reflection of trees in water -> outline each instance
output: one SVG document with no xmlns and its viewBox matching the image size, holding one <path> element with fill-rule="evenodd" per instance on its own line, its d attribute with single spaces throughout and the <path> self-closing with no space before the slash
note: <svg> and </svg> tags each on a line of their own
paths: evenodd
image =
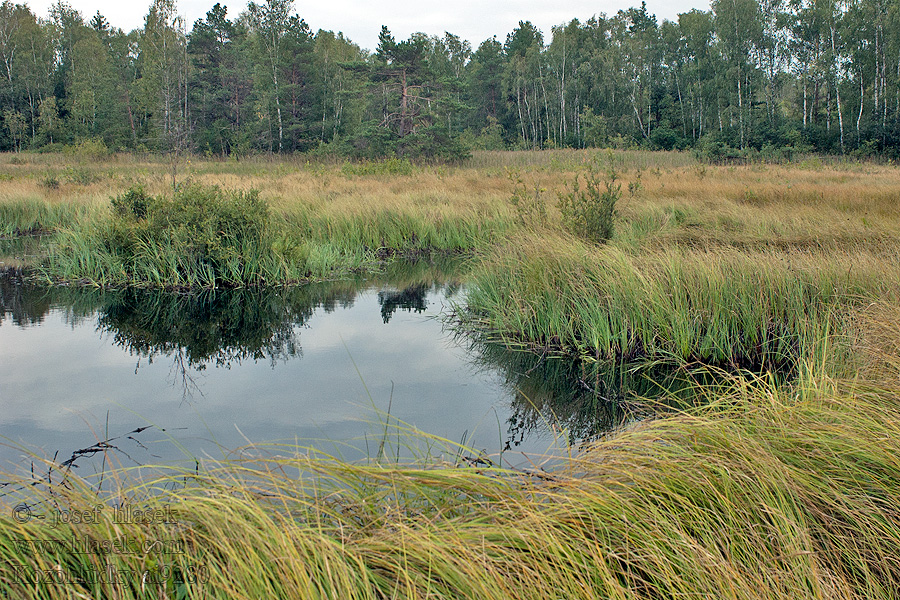
<svg viewBox="0 0 900 600">
<path fill-rule="evenodd" d="M 27 293 L 29 287 L 23 279 L 21 272 L 16 269 L 5 269 L 0 275 L 0 325 L 5 318 L 11 318 L 13 323 L 18 326 L 34 325 L 42 322 L 44 317 L 51 307 L 50 294 L 32 293 Z"/>
<path fill-rule="evenodd" d="M 17 325 L 26 326 L 41 323 L 48 312 L 55 308 L 65 312 L 67 320 L 74 324 L 97 313 L 110 318 L 106 324 L 115 329 L 134 328 L 135 333 L 155 333 L 144 340 L 149 346 L 165 353 L 170 335 L 158 335 L 174 326 L 175 332 L 186 333 L 184 325 L 179 326 L 177 315 L 184 309 L 186 315 L 205 323 L 208 327 L 220 317 L 226 331 L 219 332 L 226 346 L 232 341 L 250 337 L 233 333 L 245 323 L 254 324 L 276 321 L 281 317 L 301 323 L 305 322 L 317 307 L 327 313 L 352 306 L 359 290 L 387 285 L 398 292 L 381 291 L 379 295 L 383 318 L 387 321 L 398 308 L 421 311 L 426 307 L 428 291 L 442 292 L 450 298 L 460 290 L 458 276 L 467 268 L 464 260 L 452 256 L 418 261 L 395 261 L 387 264 L 379 276 L 303 286 L 210 291 L 188 295 L 149 290 L 106 290 L 76 286 L 48 286 L 29 282 L 18 268 L 0 268 L 0 324 L 8 317 Z M 207 362 L 215 359 L 214 353 L 184 342 L 183 347 L 191 349 L 192 363 Z M 199 333 L 196 341 L 214 339 Z M 141 352 L 141 342 L 136 339 L 134 349 Z M 242 342 L 238 346 L 253 346 L 252 342 Z M 130 313 L 149 313 L 143 316 Z"/>
<path fill-rule="evenodd" d="M 511 350 L 497 343 L 478 344 L 479 361 L 500 371 L 507 387 L 513 391 L 512 412 L 508 420 L 506 449 L 517 446 L 532 432 L 554 426 L 567 430 L 568 443 L 576 443 L 618 426 L 625 417 L 624 403 L 625 393 L 611 372 L 602 377 L 597 377 L 586 363 L 569 358 L 557 357 L 549 358 L 522 351 Z"/>
<path fill-rule="evenodd" d="M 355 281 L 284 288 L 253 288 L 230 290 L 214 290 L 186 295 L 134 289 L 106 294 L 103 304 L 98 310 L 98 330 L 111 335 L 115 343 L 133 354 L 153 360 L 160 355 L 172 358 L 175 383 L 183 387 L 186 395 L 196 387 L 190 370 L 200 371 L 210 364 L 227 368 L 246 360 L 267 360 L 274 366 L 277 362 L 303 356 L 297 328 L 304 325 L 319 308 L 329 313 L 339 307 L 351 307 L 360 287 Z"/>
<path fill-rule="evenodd" d="M 401 309 L 418 313 L 424 312 L 427 307 L 427 295 L 430 289 L 424 284 L 417 284 L 399 291 L 393 290 L 385 290 L 379 291 L 377 295 L 378 301 L 381 307 L 381 313 L 384 323 L 388 323 L 396 310 Z"/>
<path fill-rule="evenodd" d="M 134 355 L 148 358 L 149 362 L 162 355 L 171 358 L 173 383 L 181 387 L 186 397 L 199 390 L 192 372 L 205 369 L 208 364 L 227 367 L 245 360 L 267 360 L 273 363 L 299 356 L 303 353 L 294 327 L 304 324 L 314 312 L 319 300 L 316 294 L 303 294 L 299 297 L 286 290 L 253 289 L 209 291 L 188 295 L 171 294 L 155 291 L 129 289 L 106 297 L 98 316 L 98 330 L 111 335 L 115 343 Z M 330 296 L 323 300 L 338 302 L 338 298 Z"/>
<path fill-rule="evenodd" d="M 188 389 L 192 386 L 189 370 L 201 370 L 210 364 L 227 367 L 245 360 L 267 360 L 272 363 L 303 355 L 296 329 L 305 324 L 317 309 L 328 313 L 352 306 L 359 291 L 384 282 L 393 283 L 400 292 L 378 292 L 383 317 L 386 323 L 397 309 L 424 311 L 429 291 L 440 291 L 449 277 L 446 266 L 423 261 L 419 263 L 393 265 L 380 280 L 354 280 L 292 287 L 210 290 L 192 294 L 181 294 L 145 289 L 100 290 L 75 286 L 52 287 L 30 284 L 12 269 L 0 275 L 0 323 L 9 314 L 15 323 L 23 326 L 40 323 L 52 308 L 62 309 L 71 324 L 96 315 L 99 331 L 110 335 L 115 343 L 133 354 L 151 361 L 160 356 L 172 357 L 176 378 Z M 452 294 L 459 285 L 447 284 L 446 290 Z"/>
<path fill-rule="evenodd" d="M 96 318 L 98 331 L 111 337 L 113 342 L 132 354 L 152 362 L 160 356 L 171 358 L 174 383 L 181 386 L 187 395 L 198 389 L 191 372 L 203 370 L 210 364 L 227 367 L 245 360 L 267 360 L 273 363 L 303 355 L 295 328 L 304 325 L 318 308 L 330 312 L 339 307 L 351 306 L 361 286 L 361 282 L 346 282 L 283 288 L 252 288 L 232 290 L 211 290 L 193 294 L 179 294 L 143 289 L 101 290 L 76 286 L 53 287 L 30 284 L 16 273 L 5 273 L 0 280 L 0 322 L 8 313 L 17 325 L 40 324 L 48 312 L 54 308 L 64 311 L 67 321 L 75 324 L 87 317 Z"/>
<path fill-rule="evenodd" d="M 553 427 L 566 431 L 569 445 L 583 443 L 623 424 L 640 406 L 634 401 L 639 398 L 676 398 L 688 396 L 697 387 L 694 378 L 681 370 L 657 368 L 636 369 L 633 365 L 591 362 L 573 357 L 550 357 L 519 350 L 513 350 L 495 342 L 475 342 L 471 350 L 477 354 L 479 364 L 491 369 L 498 369 L 513 392 L 512 413 L 508 420 L 506 449 L 516 447 L 531 433 Z"/>
<path fill-rule="evenodd" d="M 131 353 L 152 359 L 159 355 L 172 355 L 190 367 L 201 370 L 210 362 L 223 367 L 249 359 L 275 361 L 296 356 L 301 352 L 294 331 L 294 324 L 301 325 L 311 316 L 315 306 L 304 303 L 295 306 L 279 294 L 258 289 L 244 290 L 210 291 L 194 295 L 181 295 L 143 290 L 126 290 L 107 300 L 99 311 L 98 326 L 100 330 L 110 334 L 116 343 Z"/>
<path fill-rule="evenodd" d="M 461 284 L 452 278 L 452 273 L 460 271 L 460 266 L 452 260 L 448 262 L 422 261 L 416 263 L 400 262 L 391 263 L 384 273 L 385 280 L 390 283 L 390 288 L 379 291 L 377 295 L 383 321 L 386 325 L 398 309 L 411 312 L 422 313 L 427 309 L 429 293 L 441 293 L 450 299 L 461 289 Z M 422 276 L 426 273 L 430 276 Z"/>
</svg>

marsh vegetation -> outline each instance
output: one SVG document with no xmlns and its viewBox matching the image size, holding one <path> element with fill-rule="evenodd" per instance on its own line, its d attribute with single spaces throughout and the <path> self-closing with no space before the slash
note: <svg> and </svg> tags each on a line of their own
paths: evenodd
<svg viewBox="0 0 900 600">
<path fill-rule="evenodd" d="M 139 300 L 173 287 L 199 297 L 226 286 L 252 296 L 261 287 L 372 275 L 407 257 L 458 256 L 466 261 L 465 290 L 447 316 L 460 335 L 471 335 L 483 364 L 503 363 L 506 383 L 521 394 L 520 427 L 550 419 L 593 443 L 573 448 L 563 464 L 514 468 L 480 452 L 432 438 L 412 459 L 387 461 L 385 451 L 353 465 L 291 447 L 254 447 L 249 460 L 208 464 L 189 473 L 161 470 L 159 479 L 117 489 L 118 499 L 176 510 L 178 526 L 131 526 L 128 535 L 175 540 L 189 548 L 171 566 L 186 573 L 203 558 L 209 582 L 115 589 L 123 597 L 197 596 L 546 598 L 555 596 L 638 598 L 707 595 L 740 598 L 896 598 L 900 583 L 900 520 L 891 500 L 900 495 L 897 400 L 900 370 L 900 173 L 894 165 L 808 157 L 778 164 L 715 165 L 685 153 L 557 150 L 541 152 L 480 152 L 458 165 L 322 162 L 286 159 L 185 161 L 173 192 L 170 165 L 128 155 L 82 165 L 93 177 L 62 179 L 65 161 L 52 155 L 3 156 L 0 208 L 4 235 L 42 232 L 38 255 L 29 258 L 36 280 L 99 285 L 139 312 L 109 310 L 109 324 L 140 343 L 162 344 L 142 315 L 156 314 L 166 332 L 185 307 Z M 21 551 L 16 540 L 45 538 L 50 532 L 3 517 L 0 552 L 30 573 L 58 563 L 66 572 L 87 573 L 110 560 L 119 569 L 156 569 L 145 556 Z M 55 475 L 10 478 L 11 497 L 44 511 L 50 506 L 78 506 L 97 493 L 90 483 L 50 463 L 37 470 Z M 54 530 L 57 539 L 106 539 L 112 525 L 104 521 Z M 379 298 L 385 320 L 396 306 L 416 306 L 414 284 Z M 278 340 L 279 311 L 261 311 L 262 340 Z M 622 410 L 639 419 L 598 436 L 597 422 L 620 426 Z M 39 581 L 30 587 L 38 597 L 55 597 L 61 589 Z M 548 393 L 556 380 L 576 383 L 567 394 Z M 0 583 L 15 593 L 25 590 L 4 573 Z M 93 598 L 113 590 L 101 585 L 84 588 Z M 226 303 L 212 311 L 226 317 L 237 308 Z"/>
</svg>

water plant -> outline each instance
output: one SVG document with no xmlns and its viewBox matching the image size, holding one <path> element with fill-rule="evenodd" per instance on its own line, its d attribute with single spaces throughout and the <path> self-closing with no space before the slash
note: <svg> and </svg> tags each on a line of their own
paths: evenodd
<svg viewBox="0 0 900 600">
<path fill-rule="evenodd" d="M 87 207 L 82 205 L 66 203 L 52 203 L 34 198 L 23 198 L 15 201 L 0 202 L 0 237 L 10 237 L 43 233 L 50 233 L 83 217 L 88 211 Z"/>
</svg>

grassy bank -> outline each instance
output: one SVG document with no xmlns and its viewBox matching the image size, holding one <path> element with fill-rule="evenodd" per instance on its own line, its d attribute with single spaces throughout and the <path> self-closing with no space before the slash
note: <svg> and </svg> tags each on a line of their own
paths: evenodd
<svg viewBox="0 0 900 600">
<path fill-rule="evenodd" d="M 394 210 L 389 208 L 360 206 L 357 210 L 331 213 L 300 204 L 285 212 L 273 209 L 256 191 L 236 191 L 194 184 L 180 187 L 171 199 L 163 195 L 153 195 L 138 185 L 113 198 L 110 206 L 57 231 L 48 245 L 48 256 L 41 269 L 47 280 L 73 281 L 102 286 L 129 285 L 196 289 L 258 285 L 286 285 L 346 276 L 352 272 L 379 270 L 379 261 L 397 256 L 413 258 L 434 254 L 462 254 L 497 242 L 512 225 L 497 211 L 491 214 L 457 208 L 456 212 L 426 209 Z"/>
<path fill-rule="evenodd" d="M 546 206 L 549 226 L 559 228 L 558 193 L 564 193 L 576 175 L 592 165 L 616 170 L 622 186 L 616 244 L 637 251 L 680 244 L 709 247 L 816 249 L 895 244 L 900 232 L 900 171 L 889 165 L 821 160 L 814 157 L 783 165 L 712 166 L 697 162 L 689 153 L 560 150 L 543 152 L 482 152 L 460 165 L 417 165 L 398 160 L 381 163 L 311 163 L 304 158 L 255 158 L 238 162 L 194 158 L 178 161 L 126 155 L 92 159 L 58 155 L 0 155 L 0 235 L 36 229 L 52 230 L 98 220 L 109 212 L 110 199 L 139 184 L 151 195 L 172 195 L 173 183 L 215 186 L 238 193 L 258 189 L 262 201 L 306 238 L 323 247 L 324 260 L 364 249 L 460 249 L 482 251 L 514 232 L 520 220 L 510 202 L 517 179 Z"/>
<path fill-rule="evenodd" d="M 527 473 L 455 462 L 452 447 L 439 458 L 433 441 L 430 457 L 416 464 L 348 464 L 279 447 L 253 448 L 258 458 L 166 475 L 148 484 L 116 490 L 111 498 L 137 509 L 163 509 L 150 523 L 122 522 L 87 483 L 62 472 L 23 478 L 8 487 L 16 501 L 28 501 L 34 519 L 20 524 L 5 510 L 0 519 L 0 590 L 10 597 L 165 598 L 660 598 L 685 597 L 748 598 L 897 598 L 900 587 L 900 519 L 893 502 L 900 494 L 900 416 L 893 393 L 838 392 L 823 380 L 819 385 L 789 392 L 758 382 L 719 392 L 708 407 L 639 424 L 550 470 Z M 91 510 L 97 522 L 52 524 L 49 519 L 66 511 Z M 115 539 L 146 549 L 127 553 L 108 550 Z M 97 582 L 97 574 L 117 572 L 117 583 Z"/>
<path fill-rule="evenodd" d="M 63 203 L 51 203 L 38 199 L 29 199 L 0 203 L 0 237 L 11 238 L 26 235 L 39 234 L 60 229 L 78 221 L 88 218 L 89 211 L 87 206 Z"/>
<path fill-rule="evenodd" d="M 284 284 L 343 277 L 351 272 L 378 269 L 383 259 L 398 256 L 469 253 L 502 240 L 515 224 L 501 192 L 506 180 L 496 176 L 499 186 L 478 184 L 477 192 L 471 177 L 449 177 L 443 167 L 415 166 L 407 162 L 316 164 L 301 161 L 260 159 L 243 162 L 187 161 L 176 166 L 127 155 L 80 163 L 38 156 L 6 157 L 0 188 L 0 236 L 36 231 L 48 233 L 47 278 L 100 285 L 146 285 L 160 287 L 209 287 L 220 285 Z M 224 200 L 258 191 L 258 198 L 266 208 L 265 223 L 238 242 L 235 231 L 218 227 L 203 215 L 218 203 L 203 201 L 216 188 Z M 142 229 L 114 209 L 110 201 L 138 189 L 152 199 L 170 198 L 168 206 L 159 201 L 161 213 L 189 203 L 197 207 L 193 223 L 186 223 L 183 215 L 171 215 L 172 228 L 160 221 Z M 190 238 L 201 237 L 205 248 L 218 244 L 231 248 L 224 260 L 195 262 L 196 254 L 205 259 L 209 253 L 178 238 L 177 228 L 186 224 Z"/>
<path fill-rule="evenodd" d="M 829 332 L 841 331 L 841 322 L 856 309 L 878 299 L 900 299 L 900 254 L 881 254 L 864 250 L 811 253 L 757 250 L 672 248 L 635 255 L 613 245 L 598 247 L 547 233 L 525 236 L 496 251 L 473 277 L 467 305 L 459 314 L 467 327 L 493 331 L 505 342 L 539 350 L 590 356 L 600 360 L 699 362 L 748 368 L 785 367 L 808 355 Z"/>
</svg>

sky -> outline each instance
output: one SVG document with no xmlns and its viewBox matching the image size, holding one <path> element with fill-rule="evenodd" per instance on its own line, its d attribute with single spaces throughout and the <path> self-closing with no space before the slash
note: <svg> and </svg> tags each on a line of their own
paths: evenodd
<svg viewBox="0 0 900 600">
<path fill-rule="evenodd" d="M 640 0 L 480 0 L 367 0 L 328 0 L 315 2 L 295 1 L 295 10 L 309 25 L 314 32 L 320 29 L 343 32 L 346 37 L 363 48 L 374 50 L 377 45 L 377 37 L 382 25 L 387 25 L 396 39 L 405 39 L 415 32 L 441 36 L 447 31 L 471 42 L 474 50 L 482 41 L 496 35 L 501 43 L 521 20 L 529 20 L 543 32 L 546 42 L 550 41 L 552 27 L 577 18 L 582 21 L 602 12 L 610 16 L 621 10 L 639 4 Z M 151 0 L 67 0 L 70 5 L 81 12 L 86 22 L 99 10 L 112 26 L 128 30 L 141 27 Z M 696 8 L 708 11 L 710 2 L 702 0 L 647 0 L 647 9 L 661 21 L 665 19 L 676 20 L 677 14 Z M 196 19 L 203 18 L 217 0 L 177 0 L 178 11 L 186 20 L 189 30 Z M 47 17 L 49 6 L 56 0 L 23 0 L 38 17 Z M 234 18 L 247 7 L 247 0 L 219 0 L 228 10 L 229 17 Z"/>
</svg>

